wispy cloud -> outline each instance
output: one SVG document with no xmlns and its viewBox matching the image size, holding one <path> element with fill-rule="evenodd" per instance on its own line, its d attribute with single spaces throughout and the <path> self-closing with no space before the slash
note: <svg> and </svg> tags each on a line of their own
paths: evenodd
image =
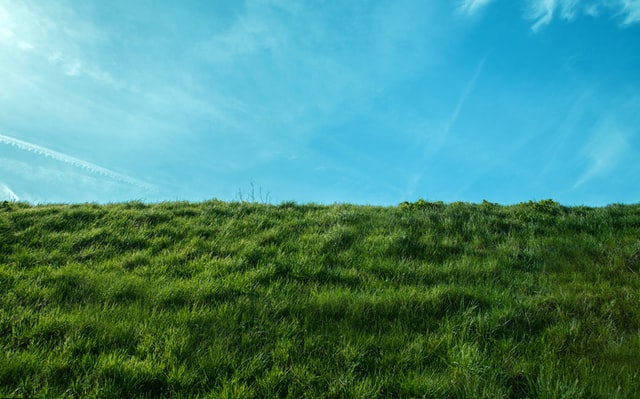
<svg viewBox="0 0 640 399">
<path fill-rule="evenodd" d="M 557 16 L 565 20 L 570 21 L 581 15 L 588 15 L 592 17 L 597 17 L 601 15 L 603 10 L 609 10 L 612 14 L 623 18 L 621 25 L 624 27 L 640 22 L 640 1 L 636 0 L 594 0 L 590 1 L 570 0 L 529 0 L 529 18 L 535 21 L 531 28 L 535 32 L 544 26 L 549 24 Z"/>
<path fill-rule="evenodd" d="M 490 3 L 495 0 L 462 0 L 457 7 L 459 11 L 468 15 L 472 15 L 475 14 L 485 7 Z"/>
<path fill-rule="evenodd" d="M 614 168 L 621 158 L 623 153 L 629 148 L 628 142 L 626 136 L 617 127 L 614 123 L 608 122 L 600 127 L 592 138 L 584 147 L 583 152 L 590 160 L 590 165 L 578 179 L 571 189 L 576 189 L 586 184 L 592 179 L 600 176 Z"/>
<path fill-rule="evenodd" d="M 335 21 L 334 6 L 320 7 L 298 4 L 294 10 L 274 10 L 274 5 L 258 2 L 248 4 L 228 28 L 194 44 L 189 54 L 210 67 L 210 76 L 216 80 L 215 94 L 207 93 L 208 101 L 215 107 L 222 118 L 233 121 L 234 129 L 242 129 L 241 134 L 256 141 L 264 139 L 266 129 L 270 129 L 268 146 L 277 147 L 287 153 L 297 142 L 303 148 L 313 136 L 326 134 L 327 130 L 345 123 L 356 114 L 368 114 L 378 98 L 400 81 L 413 79 L 434 57 L 425 56 L 436 43 L 430 30 L 438 23 L 425 23 L 433 8 L 430 3 L 418 0 L 376 4 L 370 8 L 347 2 L 338 7 L 345 10 L 336 18 L 344 18 L 344 23 Z M 230 107 L 231 102 L 239 106 Z"/>
<path fill-rule="evenodd" d="M 530 5 L 529 17 L 535 21 L 531 29 L 535 32 L 539 30 L 543 26 L 548 24 L 552 21 L 557 4 L 557 0 L 533 0 Z"/>
<path fill-rule="evenodd" d="M 71 8 L 57 9 L 58 19 L 48 16 L 37 7 L 29 7 L 18 4 L 12 5 L 10 14 L 0 1 L 0 41 L 9 48 L 13 48 L 23 53 L 29 53 L 36 59 L 39 64 L 47 64 L 53 66 L 57 72 L 70 77 L 87 78 L 97 83 L 107 85 L 117 89 L 129 88 L 125 83 L 117 79 L 90 59 L 83 49 L 92 45 L 100 35 L 94 27 L 87 23 L 80 24 L 83 26 L 71 26 L 75 23 L 80 23 L 78 18 L 72 14 Z M 65 20 L 63 24 L 58 20 Z"/>
<path fill-rule="evenodd" d="M 154 186 L 126 175 L 121 174 L 97 165 L 68 155 L 60 152 L 9 136 L 0 134 L 0 144 L 10 145 L 22 150 L 32 152 L 73 166 L 80 169 L 83 169 L 91 173 L 101 175 L 120 182 L 132 185 L 148 190 L 155 190 Z"/>
<path fill-rule="evenodd" d="M 568 21 L 573 21 L 579 14 L 589 15 L 594 17 L 599 14 L 599 7 L 609 3 L 599 2 L 601 1 L 592 2 L 588 2 L 577 0 L 529 0 L 529 5 L 527 17 L 535 21 L 531 29 L 536 32 L 544 26 L 550 24 L 555 17 Z"/>
<path fill-rule="evenodd" d="M 557 18 L 568 21 L 571 21 L 582 15 L 587 15 L 593 17 L 599 17 L 607 10 L 615 16 L 622 18 L 621 26 L 626 27 L 640 22 L 640 0 L 523 0 L 526 4 L 525 18 L 532 20 L 533 24 L 531 27 L 532 31 L 537 32 Z M 458 6 L 458 10 L 467 15 L 473 15 L 494 1 L 495 0 L 462 0 Z"/>
<path fill-rule="evenodd" d="M 636 23 L 640 23 L 640 1 L 636 0 L 621 0 L 622 11 L 621 12 L 624 16 L 623 26 L 630 25 Z"/>
</svg>

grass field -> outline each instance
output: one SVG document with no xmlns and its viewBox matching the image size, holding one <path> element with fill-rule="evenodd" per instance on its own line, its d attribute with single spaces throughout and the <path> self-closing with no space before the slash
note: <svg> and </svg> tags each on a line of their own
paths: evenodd
<svg viewBox="0 0 640 399">
<path fill-rule="evenodd" d="M 0 397 L 31 397 L 392 398 L 637 398 L 640 391 L 640 204 L 597 208 L 565 207 L 549 200 L 512 205 L 419 202 L 390 207 L 299 205 L 291 202 L 278 205 L 221 202 L 144 204 L 139 202 L 104 205 L 30 205 L 4 202 L 0 204 Z"/>
</svg>

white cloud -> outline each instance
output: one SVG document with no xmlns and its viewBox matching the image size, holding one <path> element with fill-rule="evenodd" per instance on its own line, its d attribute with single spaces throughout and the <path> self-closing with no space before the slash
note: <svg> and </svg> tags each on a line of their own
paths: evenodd
<svg viewBox="0 0 640 399">
<path fill-rule="evenodd" d="M 15 33 L 11 30 L 5 27 L 0 27 L 0 39 L 10 39 L 14 37 L 15 35 Z"/>
<path fill-rule="evenodd" d="M 557 4 L 557 0 L 533 0 L 530 5 L 529 17 L 536 21 L 532 27 L 532 31 L 536 32 L 543 26 L 548 24 L 552 21 L 553 17 Z"/>
<path fill-rule="evenodd" d="M 621 0 L 622 14 L 626 15 L 624 20 L 622 24 L 625 26 L 640 22 L 640 1 L 636 0 Z"/>
<path fill-rule="evenodd" d="M 495 0 L 462 0 L 457 7 L 459 11 L 468 15 L 472 15 L 475 14 L 485 7 L 490 3 Z"/>
<path fill-rule="evenodd" d="M 55 67 L 54 72 L 71 77 L 85 78 L 116 89 L 130 89 L 130 86 L 115 78 L 92 60 L 91 50 L 98 44 L 106 40 L 106 35 L 89 22 L 84 21 L 76 16 L 71 7 L 64 7 L 57 3 L 51 2 L 48 7 L 29 6 L 19 3 L 11 4 L 11 12 L 8 12 L 9 6 L 3 6 L 0 0 L 0 42 L 6 45 L 31 55 L 27 62 L 34 64 L 42 64 L 47 62 L 50 66 Z"/>
<path fill-rule="evenodd" d="M 15 36 L 13 30 L 9 28 L 10 23 L 9 14 L 1 4 L 0 7 L 0 39 L 10 39 Z"/>
<path fill-rule="evenodd" d="M 71 76 L 76 76 L 80 75 L 83 69 L 83 64 L 80 60 L 76 59 L 75 59 L 63 64 L 63 71 L 66 75 Z"/>
<path fill-rule="evenodd" d="M 597 17 L 601 15 L 603 10 L 608 10 L 612 13 L 623 18 L 621 25 L 625 27 L 640 22 L 640 0 L 533 0 L 529 0 L 529 12 L 527 16 L 534 21 L 531 29 L 535 32 L 545 25 L 550 24 L 556 15 L 565 20 L 570 21 L 581 15 L 588 15 L 592 17 Z"/>
<path fill-rule="evenodd" d="M 35 46 L 31 43 L 27 41 L 19 41 L 17 45 L 20 50 L 25 51 L 33 51 L 35 48 Z"/>
<path fill-rule="evenodd" d="M 578 6 L 579 0 L 564 0 L 560 2 L 561 10 L 561 17 L 567 20 L 573 20 L 575 17 L 577 12 L 576 8 L 577 4 Z"/>
<path fill-rule="evenodd" d="M 594 4 L 590 4 L 590 5 L 585 6 L 584 11 L 585 14 L 594 18 L 598 17 L 600 13 L 600 9 L 599 9 L 598 5 Z"/>
<path fill-rule="evenodd" d="M 533 20 L 532 31 L 536 32 L 545 26 L 549 24 L 556 18 L 560 18 L 567 21 L 571 21 L 576 18 L 584 15 L 594 17 L 598 17 L 602 15 L 603 11 L 607 10 L 616 16 L 622 18 L 621 26 L 626 27 L 640 22 L 640 0 L 526 0 L 527 8 L 525 15 L 527 19 Z M 472 16 L 495 0 L 462 0 L 458 6 L 458 10 L 463 13 Z"/>
</svg>

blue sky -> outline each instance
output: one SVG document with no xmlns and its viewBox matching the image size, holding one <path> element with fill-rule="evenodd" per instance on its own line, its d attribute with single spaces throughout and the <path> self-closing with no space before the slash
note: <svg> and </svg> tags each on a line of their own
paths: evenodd
<svg viewBox="0 0 640 399">
<path fill-rule="evenodd" d="M 86 0 L 0 0 L 0 198 L 40 203 L 240 199 L 248 199 L 253 184 L 255 200 L 283 201 L 391 205 L 423 198 L 428 200 L 511 203 L 551 198 L 568 205 L 599 205 L 640 202 L 640 0 L 380 0 L 376 1 L 220 0 L 216 1 Z"/>
</svg>

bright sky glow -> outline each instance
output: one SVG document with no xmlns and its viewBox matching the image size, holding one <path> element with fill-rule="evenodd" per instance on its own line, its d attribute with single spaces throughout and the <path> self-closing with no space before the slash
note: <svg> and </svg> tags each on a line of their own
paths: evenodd
<svg viewBox="0 0 640 399">
<path fill-rule="evenodd" d="M 402 0 L 350 1 L 242 0 L 160 2 L 121 0 L 56 0 L 36 1 L 0 0 L 0 200 L 20 200 L 38 203 L 239 199 L 239 191 L 247 200 L 253 183 L 255 200 L 283 201 L 393 205 L 422 198 L 430 200 L 513 203 L 551 198 L 569 206 L 640 202 L 640 0 Z"/>
</svg>

